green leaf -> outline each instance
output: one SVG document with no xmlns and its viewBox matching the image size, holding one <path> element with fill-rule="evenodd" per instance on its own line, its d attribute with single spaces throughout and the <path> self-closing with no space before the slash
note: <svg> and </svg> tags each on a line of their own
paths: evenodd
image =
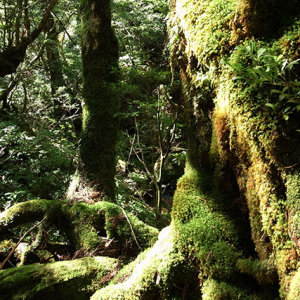
<svg viewBox="0 0 300 300">
<path fill-rule="evenodd" d="M 289 116 L 285 114 L 283 116 L 284 120 L 288 121 L 287 120 L 289 119 Z"/>
<path fill-rule="evenodd" d="M 281 93 L 279 96 L 279 100 L 281 101 L 287 96 L 289 95 L 287 94 Z"/>
<path fill-rule="evenodd" d="M 264 48 L 260 48 L 257 52 L 257 57 L 260 58 L 266 51 L 266 49 Z"/>
<path fill-rule="evenodd" d="M 231 79 L 233 80 L 244 79 L 242 76 L 235 76 Z"/>
<path fill-rule="evenodd" d="M 272 89 L 271 92 L 272 93 L 280 93 L 281 95 L 282 91 L 276 89 Z"/>
<path fill-rule="evenodd" d="M 265 106 L 272 108 L 274 110 L 275 110 L 275 106 L 274 105 L 270 103 L 266 103 Z"/>
<path fill-rule="evenodd" d="M 286 68 L 289 70 L 291 70 L 292 69 L 294 65 L 299 63 L 300 59 L 296 59 L 298 60 L 293 61 L 288 64 Z"/>
</svg>

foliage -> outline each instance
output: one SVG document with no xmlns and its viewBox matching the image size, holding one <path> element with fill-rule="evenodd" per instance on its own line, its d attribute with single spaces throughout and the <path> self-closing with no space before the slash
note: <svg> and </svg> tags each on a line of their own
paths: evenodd
<svg viewBox="0 0 300 300">
<path fill-rule="evenodd" d="M 166 31 L 165 18 L 168 11 L 167 1 L 149 0 L 144 1 L 124 0 L 114 0 L 112 3 L 112 16 L 114 28 L 119 41 L 120 49 L 120 65 L 126 67 L 132 67 L 138 70 L 142 67 L 144 68 L 162 66 L 167 64 L 167 56 L 164 52 L 164 45 L 166 42 Z"/>
<path fill-rule="evenodd" d="M 14 120 L 10 120 L 1 122 L 0 130 L 1 134 L 0 144 L 1 152 L 1 163 L 0 167 L 2 176 L 1 181 L 1 207 L 7 207 L 15 203 L 38 197 L 52 199 L 57 199 L 63 196 L 71 175 L 74 170 L 74 162 L 76 165 L 76 153 L 74 146 L 75 136 L 72 125 L 68 122 L 58 124 L 48 119 L 48 125 L 44 119 L 44 125 L 34 124 L 30 126 L 23 120 L 19 116 L 15 115 Z"/>
<path fill-rule="evenodd" d="M 236 76 L 233 77 L 233 80 L 238 80 L 255 88 L 264 85 L 271 90 L 271 93 L 278 94 L 277 102 L 265 104 L 269 107 L 275 110 L 282 107 L 282 101 L 284 106 L 283 113 L 283 118 L 288 121 L 289 115 L 295 110 L 300 111 L 300 83 L 297 74 L 294 70 L 300 59 L 297 59 L 290 61 L 281 54 L 277 55 L 278 50 L 259 42 L 257 46 L 254 41 L 245 41 L 244 44 L 239 45 L 230 57 L 230 61 L 227 63 L 232 69 Z"/>
<path fill-rule="evenodd" d="M 167 136 L 172 126 L 177 109 L 178 101 L 172 94 L 175 89 L 175 84 L 170 86 L 171 74 L 168 70 L 165 43 L 166 45 L 166 30 L 165 19 L 168 9 L 166 1 L 150 1 L 114 1 L 112 7 L 114 28 L 119 42 L 120 50 L 120 64 L 122 75 L 120 88 L 121 98 L 121 128 L 118 147 L 119 162 L 123 163 L 124 167 L 119 169 L 118 177 L 119 198 L 126 199 L 133 192 L 142 200 L 154 198 L 155 191 L 155 162 L 158 162 L 160 157 L 159 132 L 164 136 L 163 148 L 167 148 Z M 163 167 L 164 178 L 177 178 L 182 172 L 182 165 L 176 167 L 170 159 Z M 173 146 L 181 140 L 180 125 L 176 132 L 176 140 Z M 161 128 L 157 125 L 157 114 L 158 110 L 160 114 Z M 174 153 L 172 159 L 176 163 L 180 153 Z M 137 158 L 136 153 L 142 154 L 142 162 Z M 146 171 L 145 166 L 150 172 Z"/>
</svg>

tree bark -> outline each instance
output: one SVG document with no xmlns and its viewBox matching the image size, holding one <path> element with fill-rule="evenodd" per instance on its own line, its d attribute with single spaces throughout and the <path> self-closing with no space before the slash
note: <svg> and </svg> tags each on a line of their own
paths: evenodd
<svg viewBox="0 0 300 300">
<path fill-rule="evenodd" d="M 92 0 L 85 0 L 83 3 L 83 15 L 82 56 L 83 77 L 84 81 L 83 86 L 83 121 L 82 138 L 80 152 L 82 163 L 81 177 L 88 186 L 92 186 L 99 194 L 98 200 L 107 195 L 110 200 L 114 200 L 115 188 L 114 178 L 115 174 L 115 163 L 116 153 L 115 148 L 117 140 L 118 130 L 118 121 L 117 114 L 119 110 L 119 102 L 116 92 L 116 85 L 118 69 L 118 45 L 111 26 L 110 0 L 104 0 L 100 1 Z"/>
</svg>

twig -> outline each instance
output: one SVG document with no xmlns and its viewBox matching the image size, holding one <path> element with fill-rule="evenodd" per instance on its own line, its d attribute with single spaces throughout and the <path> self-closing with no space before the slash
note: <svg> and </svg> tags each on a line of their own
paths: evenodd
<svg viewBox="0 0 300 300">
<path fill-rule="evenodd" d="M 208 208 L 209 208 L 209 207 L 206 200 L 198 196 L 195 197 L 203 201 Z"/>
<path fill-rule="evenodd" d="M 142 250 L 142 249 L 138 242 L 132 226 L 130 221 L 124 209 L 121 207 L 121 209 L 131 229 L 132 234 L 135 241 L 140 250 Z"/>
<path fill-rule="evenodd" d="M 130 162 L 130 160 L 134 146 L 134 145 L 136 134 L 134 134 L 133 140 L 129 142 L 131 143 L 131 147 L 130 152 L 128 158 L 128 162 Z M 128 132 L 127 133 L 129 139 L 130 141 L 130 138 Z"/>
<path fill-rule="evenodd" d="M 289 166 L 283 168 L 287 169 L 292 168 L 296 166 L 297 164 L 298 166 L 298 163 L 294 163 L 296 164 Z"/>
<path fill-rule="evenodd" d="M 34 229 L 40 225 L 42 224 L 42 223 L 47 217 L 45 216 L 41 221 L 36 224 L 27 231 L 26 232 L 19 240 L 18 242 L 12 249 L 8 255 L 5 259 L 1 264 L 0 266 L 0 270 L 2 270 L 7 261 L 8 261 L 15 251 L 16 249 L 23 240 L 24 240 L 28 233 L 29 233 Z"/>
</svg>

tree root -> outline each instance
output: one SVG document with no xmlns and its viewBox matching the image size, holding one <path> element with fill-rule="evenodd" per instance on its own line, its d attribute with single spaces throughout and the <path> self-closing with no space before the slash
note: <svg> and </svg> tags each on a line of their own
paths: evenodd
<svg viewBox="0 0 300 300">
<path fill-rule="evenodd" d="M 2 270 L 0 273 L 0 291 L 2 300 L 9 300 L 13 299 L 18 300 L 24 299 L 28 300 L 35 299 L 42 299 L 47 300 L 58 299 L 68 299 L 79 300 L 90 299 L 90 296 L 99 288 L 108 282 L 104 279 L 109 276 L 110 278 L 118 272 L 118 260 L 112 258 L 96 257 L 85 257 L 78 260 L 57 262 L 43 265 L 34 265 L 24 266 L 12 269 Z"/>
<path fill-rule="evenodd" d="M 4 233 L 8 237 L 10 231 L 15 231 L 17 226 L 29 225 L 34 222 L 47 217 L 43 224 L 43 231 L 36 235 L 38 239 L 47 242 L 39 243 L 33 242 L 32 246 L 37 243 L 37 247 L 31 247 L 33 251 L 41 247 L 46 250 L 52 247 L 50 242 L 46 239 L 39 236 L 43 234 L 47 235 L 49 231 L 59 232 L 61 240 L 64 236 L 65 243 L 71 247 L 76 258 L 90 255 L 100 255 L 105 254 L 109 256 L 116 257 L 126 254 L 133 256 L 137 255 L 140 251 L 139 247 L 146 248 L 152 245 L 157 238 L 158 230 L 145 224 L 130 213 L 125 213 L 115 204 L 107 202 L 98 202 L 92 205 L 84 203 L 77 203 L 71 206 L 66 201 L 36 200 L 29 201 L 16 204 L 0 214 L 0 233 Z M 135 233 L 133 238 L 132 231 Z"/>
<path fill-rule="evenodd" d="M 97 291 L 91 298 L 91 300 L 122 299 L 134 300 L 135 299 L 174 299 L 181 298 L 186 283 L 193 278 L 197 281 L 197 277 L 190 268 L 188 273 L 183 264 L 185 261 L 184 257 L 175 250 L 174 243 L 174 233 L 170 226 L 161 231 L 159 238 L 155 245 L 149 250 L 143 253 L 132 263 L 124 267 L 115 278 L 110 285 Z"/>
</svg>

